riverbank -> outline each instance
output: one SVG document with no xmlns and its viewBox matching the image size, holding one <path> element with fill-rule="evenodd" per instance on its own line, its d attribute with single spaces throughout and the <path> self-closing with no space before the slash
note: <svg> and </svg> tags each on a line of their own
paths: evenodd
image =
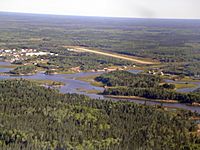
<svg viewBox="0 0 200 150">
<path fill-rule="evenodd" d="M 95 94 L 100 95 L 101 91 L 95 90 L 87 90 L 83 88 L 79 88 L 75 90 L 78 90 L 76 91 L 83 92 L 89 94 Z"/>
<path fill-rule="evenodd" d="M 58 88 L 65 85 L 65 83 L 56 81 L 48 80 L 44 80 L 30 79 L 26 79 L 28 80 L 35 83 L 40 85 L 43 86 L 47 86 L 55 88 Z"/>
<path fill-rule="evenodd" d="M 174 83 L 176 89 L 190 88 L 194 88 L 198 87 L 198 84 L 186 83 Z"/>
<path fill-rule="evenodd" d="M 21 78 L 29 80 L 36 80 L 36 82 L 39 82 L 41 86 L 49 87 L 48 82 L 50 86 L 54 82 L 59 82 L 63 84 L 60 84 L 56 87 L 59 91 L 61 93 L 70 93 L 83 94 L 92 98 L 96 99 L 100 99 L 104 100 L 105 99 L 110 99 L 98 94 L 101 93 L 105 90 L 104 89 L 101 84 L 100 88 L 96 83 L 94 85 L 93 79 L 100 74 L 105 73 L 103 72 L 82 72 L 71 74 L 65 74 L 47 75 L 43 73 L 45 72 L 40 72 L 33 75 L 27 76 L 12 76 L 0 75 L 0 80 L 7 79 L 21 79 Z M 174 107 L 181 108 L 193 111 L 193 112 L 196 111 L 200 114 L 199 107 L 191 106 L 187 106 L 183 104 L 177 103 L 164 103 L 163 105 L 167 106 L 168 107 Z M 146 100 L 138 100 L 135 97 L 135 100 L 131 100 L 132 102 L 137 103 L 144 104 Z M 148 105 L 161 105 L 161 102 L 159 102 L 147 101 Z M 130 70 L 130 72 L 138 74 L 138 70 Z M 120 100 L 120 99 L 113 98 L 112 100 L 115 101 Z"/>
<path fill-rule="evenodd" d="M 153 99 L 149 99 L 141 97 L 135 96 L 120 96 L 110 95 L 106 95 L 104 96 L 108 98 L 121 99 L 135 100 L 148 101 L 156 102 L 165 103 L 173 103 L 171 104 L 176 103 L 180 103 L 176 100 L 159 100 L 155 99 L 157 100 Z"/>
<path fill-rule="evenodd" d="M 40 86 L 48 87 L 55 88 L 59 88 L 65 85 L 65 83 L 57 81 L 49 80 L 47 80 L 43 79 L 45 80 L 39 79 L 24 79 L 27 80 L 36 84 Z M 17 80 L 15 78 L 11 78 L 13 79 L 9 79 L 12 80 Z M 18 80 L 22 80 L 20 79 L 22 78 L 18 79 Z"/>
<path fill-rule="evenodd" d="M 95 81 L 95 78 L 99 76 L 99 74 L 95 75 L 94 75 L 82 77 L 77 77 L 76 80 L 78 80 L 90 83 L 91 85 L 99 87 L 103 87 L 104 86 L 103 83 Z"/>
</svg>

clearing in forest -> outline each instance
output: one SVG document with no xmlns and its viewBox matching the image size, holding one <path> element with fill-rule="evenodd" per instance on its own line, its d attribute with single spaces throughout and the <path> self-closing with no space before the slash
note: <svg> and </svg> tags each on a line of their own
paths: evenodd
<svg viewBox="0 0 200 150">
<path fill-rule="evenodd" d="M 97 54 L 107 56 L 121 59 L 130 61 L 140 64 L 149 65 L 158 64 L 158 62 L 152 60 L 148 60 L 142 59 L 138 57 L 134 57 L 126 55 L 118 54 L 114 53 L 104 52 L 92 49 L 84 48 L 85 47 L 71 46 L 65 46 L 63 47 L 67 48 L 72 51 L 79 52 L 85 52 Z"/>
</svg>

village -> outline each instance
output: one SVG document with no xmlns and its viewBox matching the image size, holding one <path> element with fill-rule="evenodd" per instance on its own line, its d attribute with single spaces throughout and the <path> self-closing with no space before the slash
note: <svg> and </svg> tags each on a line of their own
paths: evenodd
<svg viewBox="0 0 200 150">
<path fill-rule="evenodd" d="M 45 51 L 43 51 L 35 49 L 0 49 L 0 58 L 4 61 L 8 62 L 12 64 L 19 65 L 25 68 L 26 66 L 26 68 L 31 65 L 31 66 L 33 65 L 38 67 L 42 67 L 41 66 L 37 64 L 47 64 L 49 60 L 48 58 L 52 56 L 60 56 L 57 54 Z M 93 72 L 107 72 L 119 70 L 126 70 L 129 68 L 126 66 L 111 66 L 113 67 L 108 67 L 100 69 L 96 69 L 88 70 L 86 71 Z M 51 67 L 44 69 L 47 71 L 44 73 L 49 74 L 56 74 L 60 73 L 59 66 L 54 66 L 56 67 Z M 64 72 L 68 73 L 71 72 L 71 73 L 82 72 L 82 70 L 80 66 L 75 67 L 69 68 L 67 72 L 66 69 Z M 132 67 L 136 67 L 134 64 Z M 43 56 L 45 57 L 42 57 Z M 63 71 L 62 72 L 63 74 Z"/>
<path fill-rule="evenodd" d="M 52 74 L 67 73 L 71 73 L 82 72 L 81 66 L 75 66 L 67 69 L 65 68 L 59 69 L 59 66 L 51 66 L 45 65 L 45 67 L 44 68 L 44 64 L 47 64 L 49 62 L 49 58 L 52 57 L 59 56 L 59 54 L 54 53 L 46 51 L 43 51 L 35 49 L 0 49 L 0 58 L 2 58 L 4 62 L 5 61 L 9 62 L 13 64 L 21 65 L 26 66 L 33 65 L 41 68 L 38 70 L 42 70 L 41 65 L 37 65 L 39 64 L 43 64 L 43 70 L 44 70 L 46 74 Z M 90 70 L 86 70 L 89 72 L 109 72 L 119 70 L 129 70 L 134 68 L 138 68 L 138 66 L 134 65 L 130 66 L 110 66 L 102 68 L 98 68 Z M 171 77 L 174 79 L 172 80 L 179 80 L 183 77 L 179 76 L 173 76 L 170 74 L 164 73 L 164 71 L 162 69 L 158 68 L 149 68 L 151 69 L 147 69 L 147 74 L 158 75 L 160 76 Z M 68 51 L 80 53 L 78 52 L 85 52 L 75 48 L 67 48 Z M 195 77 L 195 79 L 199 79 L 200 78 Z"/>
<path fill-rule="evenodd" d="M 0 57 L 4 59 L 4 61 L 11 62 L 9 63 L 17 64 L 20 62 L 25 62 L 20 64 L 25 66 L 28 65 L 36 65 L 39 63 L 47 63 L 48 61 L 48 59 L 41 58 L 40 56 L 58 56 L 58 54 L 53 53 L 45 51 L 43 51 L 35 49 L 0 49 Z M 131 66 L 111 66 L 113 67 L 108 67 L 100 69 L 95 69 L 89 70 L 87 71 L 94 72 L 107 72 L 119 70 L 127 70 L 131 68 L 129 67 Z M 157 68 L 155 68 L 148 71 L 148 74 L 165 76 L 163 75 L 165 75 L 162 71 Z M 82 72 L 81 67 L 79 66 L 75 67 L 70 68 L 70 71 L 73 72 Z M 52 68 L 47 71 L 47 74 L 58 74 L 57 69 L 53 68 Z M 77 50 L 74 48 L 67 48 L 68 51 L 75 52 L 85 52 L 83 51 Z M 27 62 L 28 58 L 29 60 L 31 58 L 36 58 L 32 61 Z M 132 68 L 138 68 L 136 67 L 138 66 L 134 65 L 130 67 Z"/>
<path fill-rule="evenodd" d="M 50 55 L 51 56 L 58 56 L 58 54 L 53 53 L 49 52 L 39 51 L 36 49 L 18 49 L 20 50 L 16 49 L 0 49 L 0 57 L 6 59 L 4 60 L 11 62 L 9 63 L 13 63 L 17 61 L 23 61 L 31 57 L 44 56 Z"/>
</svg>

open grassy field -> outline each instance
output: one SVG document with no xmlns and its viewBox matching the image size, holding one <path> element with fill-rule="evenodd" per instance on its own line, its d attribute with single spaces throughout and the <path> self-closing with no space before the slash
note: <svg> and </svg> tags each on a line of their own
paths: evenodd
<svg viewBox="0 0 200 150">
<path fill-rule="evenodd" d="M 100 82 L 98 82 L 94 80 L 98 75 L 91 75 L 93 76 L 79 77 L 75 79 L 83 81 L 88 82 L 91 84 L 91 85 L 99 87 L 103 87 L 104 85 Z"/>
<path fill-rule="evenodd" d="M 84 92 L 88 94 L 97 94 L 101 93 L 101 91 L 95 90 L 88 90 L 83 88 L 79 88 L 78 90 L 77 88 L 77 91 L 82 92 Z"/>
<path fill-rule="evenodd" d="M 0 65 L 0 68 L 15 68 L 19 65 Z"/>
<path fill-rule="evenodd" d="M 193 84 L 189 83 L 185 84 L 187 83 L 176 83 L 175 86 L 176 89 L 191 88 L 194 88 L 198 86 L 197 84 Z"/>
</svg>

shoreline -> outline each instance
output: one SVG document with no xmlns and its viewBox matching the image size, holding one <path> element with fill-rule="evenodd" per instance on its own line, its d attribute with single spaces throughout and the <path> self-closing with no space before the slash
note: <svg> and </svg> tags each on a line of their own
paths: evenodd
<svg viewBox="0 0 200 150">
<path fill-rule="evenodd" d="M 103 96 L 107 98 L 122 99 L 132 100 L 141 101 L 154 102 L 170 104 L 184 104 L 188 106 L 195 107 L 200 107 L 200 103 L 193 102 L 192 104 L 186 103 L 181 103 L 176 100 L 164 100 L 154 99 L 156 100 L 152 99 L 148 99 L 143 97 L 133 96 L 121 96 L 109 95 L 105 95 Z"/>
<path fill-rule="evenodd" d="M 104 95 L 104 97 L 109 98 L 121 99 L 125 99 L 129 100 L 127 99 L 131 100 L 146 101 L 156 102 L 163 103 L 178 104 L 180 103 L 176 100 L 162 100 L 154 99 L 156 100 L 152 99 L 148 99 L 143 97 L 133 96 L 122 96 L 108 95 Z"/>
<path fill-rule="evenodd" d="M 149 99 L 141 97 L 133 96 L 121 96 L 107 95 L 103 95 L 108 98 L 121 99 L 137 100 L 140 101 L 148 101 L 160 103 L 164 103 L 179 104 L 184 104 L 174 100 L 165 100 L 153 99 Z M 93 78 L 97 76 L 95 75 L 90 75 L 92 76 L 76 77 L 75 80 L 78 80 L 90 83 L 92 85 L 98 87 L 103 87 L 103 86 L 96 83 Z M 38 72 L 26 74 L 12 74 L 4 72 L 0 73 L 0 76 L 4 76 L 19 77 L 21 76 L 23 79 L 23 76 L 32 76 L 39 73 L 42 73 L 46 75 L 48 75 L 41 71 Z M 198 103 L 194 103 L 190 104 L 184 103 L 185 104 L 192 107 L 200 107 L 200 104 Z M 72 72 L 66 74 L 72 74 L 83 73 L 94 73 L 89 70 L 88 71 L 78 72 Z M 102 94 L 96 93 L 98 91 L 93 90 L 89 91 L 82 89 L 81 91 L 87 92 L 90 93 L 95 91 L 95 94 L 100 95 Z M 59 88 L 60 87 L 61 87 L 65 84 L 61 84 L 53 86 L 50 83 L 50 86 Z M 66 72 L 60 73 L 60 72 L 56 74 L 57 75 L 60 74 L 62 75 L 67 73 Z M 97 73 L 101 74 L 103 72 L 95 72 L 95 73 L 99 74 Z M 55 75 L 55 74 L 48 74 L 51 75 Z M 48 84 L 43 84 L 45 85 L 49 86 L 48 85 Z M 46 81 L 44 79 L 44 81 L 43 83 Z M 40 82 L 42 82 L 41 80 Z"/>
</svg>

